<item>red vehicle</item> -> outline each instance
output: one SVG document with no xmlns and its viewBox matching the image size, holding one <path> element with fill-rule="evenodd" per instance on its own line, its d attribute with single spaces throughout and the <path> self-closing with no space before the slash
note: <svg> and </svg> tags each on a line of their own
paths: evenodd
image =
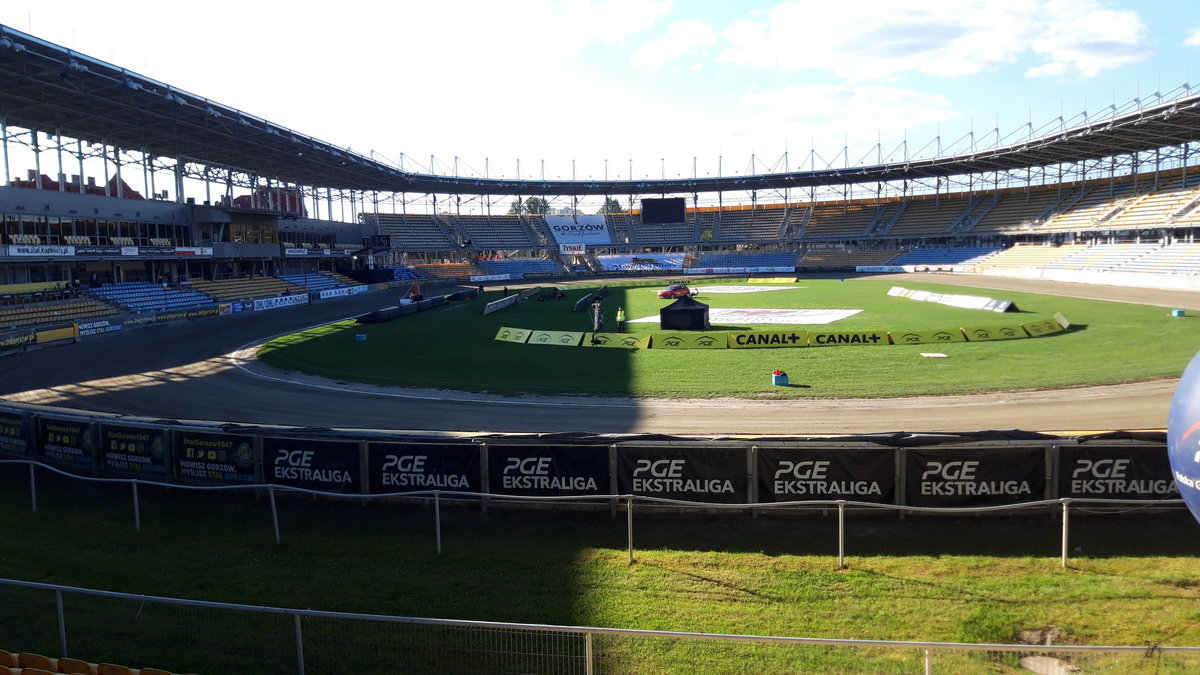
<svg viewBox="0 0 1200 675">
<path fill-rule="evenodd" d="M 670 284 L 667 288 L 663 289 L 658 292 L 658 298 L 663 299 L 674 299 L 697 294 L 685 284 Z"/>
</svg>

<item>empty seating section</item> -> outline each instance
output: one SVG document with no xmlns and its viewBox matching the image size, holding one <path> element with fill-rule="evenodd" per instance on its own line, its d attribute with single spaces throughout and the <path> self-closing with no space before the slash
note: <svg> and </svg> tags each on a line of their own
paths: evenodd
<svg viewBox="0 0 1200 675">
<path fill-rule="evenodd" d="M 1055 191 L 1040 190 L 1032 191 L 1017 190 L 995 195 L 993 206 L 968 230 L 973 233 L 1001 232 L 1030 230 L 1037 225 L 1041 216 L 1060 200 Z"/>
<path fill-rule="evenodd" d="M 837 202 L 838 203 L 816 204 L 804 233 L 804 238 L 849 238 L 861 236 L 876 220 L 878 216 L 890 206 L 896 208 L 894 204 L 856 204 Z"/>
<path fill-rule="evenodd" d="M 326 273 L 310 274 L 277 274 L 277 278 L 308 291 L 320 291 L 360 284 L 346 278 Z"/>
<path fill-rule="evenodd" d="M 474 248 L 494 250 L 503 249 L 528 249 L 537 247 L 537 237 L 518 215 L 504 215 L 502 216 L 456 216 L 454 221 L 464 236 Z"/>
<path fill-rule="evenodd" d="M 668 270 L 678 270 L 683 269 L 685 258 L 684 254 L 651 254 L 647 253 L 634 255 L 603 255 L 597 256 L 597 260 L 605 271 Z"/>
<path fill-rule="evenodd" d="M 0 649 L 0 672 L 27 675 L 43 673 L 70 675 L 172 675 L 171 671 L 159 668 L 147 667 L 136 668 L 105 662 L 91 662 L 75 658 L 62 657 L 56 658 L 29 652 L 11 652 Z"/>
<path fill-rule="evenodd" d="M 193 278 L 191 282 L 194 289 L 217 300 L 228 301 L 272 297 L 294 293 L 303 293 L 303 288 L 273 277 L 250 277 L 215 281 Z"/>
<path fill-rule="evenodd" d="M 392 271 L 392 278 L 396 281 L 406 281 L 417 280 L 421 278 L 417 272 L 403 265 L 389 267 Z M 383 270 L 385 267 L 381 267 Z"/>
<path fill-rule="evenodd" d="M 624 213 L 608 213 L 606 217 L 611 235 L 614 243 L 622 244 L 631 242 L 629 232 L 632 226 L 633 218 L 630 214 Z"/>
<path fill-rule="evenodd" d="M 1162 246 L 1158 243 L 1135 244 L 1131 242 L 1121 244 L 1101 244 L 1087 247 L 1070 255 L 1049 263 L 1043 266 L 1050 269 L 1103 270 L 1112 269 L 1141 257 Z"/>
<path fill-rule="evenodd" d="M 509 259 L 505 260 L 480 260 L 475 264 L 486 274 L 509 274 L 518 277 L 526 275 L 555 275 L 564 273 L 562 267 L 553 260 L 545 259 Z"/>
<path fill-rule="evenodd" d="M 787 251 L 749 253 L 701 253 L 698 259 L 692 261 L 689 266 L 693 268 L 744 267 L 794 267 L 797 251 L 791 250 Z"/>
<path fill-rule="evenodd" d="M 881 234 L 918 236 L 939 234 L 945 231 L 963 217 L 968 208 L 968 200 L 964 197 L 943 197 L 939 199 L 930 197 L 909 200 L 906 206 L 886 231 L 877 231 Z"/>
<path fill-rule="evenodd" d="M 987 259 L 984 264 L 989 266 L 1014 268 L 1029 267 L 1033 268 L 1042 267 L 1086 248 L 1087 244 L 1070 244 L 1058 246 L 1018 244 Z"/>
<path fill-rule="evenodd" d="M 855 250 L 827 250 L 809 251 L 795 264 L 799 267 L 840 267 L 866 265 L 870 266 L 891 264 L 892 260 L 900 253 L 900 249 L 887 249 Z"/>
<path fill-rule="evenodd" d="M 1200 275 L 1200 243 L 1175 243 L 1161 247 L 1133 260 L 1120 265 L 1116 269 L 1123 272 L 1127 271 L 1166 274 L 1191 274 Z"/>
<path fill-rule="evenodd" d="M 714 238 L 725 241 L 770 241 L 779 239 L 787 210 L 781 207 L 738 210 L 724 210 L 719 213 L 719 226 Z"/>
<path fill-rule="evenodd" d="M 145 282 L 125 282 L 105 285 L 89 290 L 95 296 L 137 312 L 146 311 L 155 311 L 194 307 L 214 303 L 212 298 L 185 286 L 164 288 L 161 283 Z"/>
<path fill-rule="evenodd" d="M 1116 229 L 1136 229 L 1160 227 L 1170 224 L 1183 209 L 1200 198 L 1200 173 L 1194 173 L 1185 177 L 1177 176 L 1166 181 L 1157 190 L 1141 195 L 1134 199 L 1108 221 L 1105 225 Z"/>
<path fill-rule="evenodd" d="M 889 264 L 898 265 L 968 266 L 978 264 L 990 256 L 1000 251 L 1002 247 L 920 247 L 904 253 Z"/>
<path fill-rule="evenodd" d="M 459 244 L 452 240 L 445 228 L 433 215 L 425 214 L 368 214 L 366 218 L 377 221 L 380 234 L 390 235 L 392 247 L 407 250 L 446 250 L 459 248 Z"/>
<path fill-rule="evenodd" d="M 82 297 L 72 299 L 54 300 L 16 304 L 0 304 L 0 329 L 26 328 L 41 325 L 66 324 L 75 321 L 94 320 L 119 314 L 117 309 L 90 298 Z"/>
<path fill-rule="evenodd" d="M 630 243 L 647 246 L 671 246 L 695 244 L 699 242 L 699 232 L 695 222 L 686 222 L 684 223 L 650 224 L 639 223 L 630 225 Z"/>
<path fill-rule="evenodd" d="M 1038 229 L 1054 231 L 1071 231 L 1095 229 L 1100 219 L 1114 208 L 1114 201 L 1126 195 L 1132 188 L 1132 183 L 1114 183 L 1085 188 L 1076 202 L 1068 202 L 1060 211 L 1057 207 Z"/>
<path fill-rule="evenodd" d="M 423 277 L 428 278 L 460 279 L 464 279 L 474 275 L 481 275 L 482 273 L 478 268 L 469 263 L 427 263 L 423 264 L 414 264 L 409 267 Z"/>
</svg>

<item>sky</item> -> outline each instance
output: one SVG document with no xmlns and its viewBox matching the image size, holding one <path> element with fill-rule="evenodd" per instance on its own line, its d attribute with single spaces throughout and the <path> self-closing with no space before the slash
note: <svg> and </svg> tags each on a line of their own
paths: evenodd
<svg viewBox="0 0 1200 675">
<path fill-rule="evenodd" d="M 1200 77 L 1200 3 L 1195 0 L 975 0 L 731 1 L 641 0 L 462 0 L 314 3 L 212 1 L 192 3 L 5 0 L 0 6 L 0 23 L 406 170 L 475 176 L 565 179 L 702 177 L 861 165 L 989 145 L 1088 111 L 1093 118 L 1137 98 L 1150 103 Z"/>
</svg>

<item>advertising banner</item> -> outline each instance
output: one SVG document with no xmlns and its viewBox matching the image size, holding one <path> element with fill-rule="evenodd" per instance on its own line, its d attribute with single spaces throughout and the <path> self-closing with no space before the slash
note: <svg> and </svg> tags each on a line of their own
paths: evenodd
<svg viewBox="0 0 1200 675">
<path fill-rule="evenodd" d="M 33 331 L 22 331 L 20 332 L 6 333 L 0 336 L 0 350 L 10 349 L 22 346 L 36 343 L 36 336 Z"/>
<path fill-rule="evenodd" d="M 39 344 L 61 340 L 74 339 L 78 337 L 77 326 L 74 324 L 68 327 L 48 330 L 36 331 L 35 336 L 36 342 Z"/>
<path fill-rule="evenodd" d="M 819 500 L 844 500 L 877 503 L 894 503 L 896 482 L 895 451 L 888 448 L 848 448 L 826 449 L 786 448 L 758 448 L 758 502 L 773 502 Z"/>
<path fill-rule="evenodd" d="M 968 327 L 961 329 L 969 341 L 983 341 L 1000 340 L 1020 338 L 1024 338 L 1028 336 L 1018 323 L 1007 326 L 1001 326 L 979 327 L 972 328 Z"/>
<path fill-rule="evenodd" d="M 606 245 L 612 243 L 606 220 L 604 215 L 557 216 L 546 215 L 545 220 L 555 240 L 560 246 L 564 244 L 591 245 Z"/>
<path fill-rule="evenodd" d="M 165 481 L 166 477 L 167 447 L 166 430 L 162 429 L 104 424 L 101 428 L 101 458 L 106 476 L 135 478 L 158 481 Z"/>
<path fill-rule="evenodd" d="M 584 333 L 578 332 L 534 330 L 530 334 L 526 344 L 570 346 L 578 346 L 583 338 Z"/>
<path fill-rule="evenodd" d="M 500 341 L 513 342 L 523 344 L 528 340 L 531 331 L 527 329 L 508 327 L 501 327 L 498 331 L 494 339 Z"/>
<path fill-rule="evenodd" d="M 369 491 L 374 494 L 439 490 L 469 492 L 482 492 L 480 480 L 480 451 L 477 445 L 468 443 L 454 444 L 398 443 L 371 443 L 368 448 Z"/>
<path fill-rule="evenodd" d="M 1059 452 L 1057 479 L 1058 497 L 1116 499 L 1178 499 L 1179 493 L 1172 475 L 1167 448 L 1078 446 L 1061 448 Z"/>
<path fill-rule="evenodd" d="M 890 341 L 886 332 L 815 332 L 809 331 L 809 344 L 813 346 L 842 345 L 889 345 Z"/>
<path fill-rule="evenodd" d="M 749 348 L 808 347 L 808 331 L 757 331 L 755 332 L 731 332 L 727 334 L 728 342 L 727 346 L 732 349 Z"/>
<path fill-rule="evenodd" d="M 255 473 L 255 460 L 253 448 L 253 438 L 248 436 L 197 432 L 178 430 L 175 436 L 175 450 L 173 454 L 175 478 L 180 483 L 203 485 L 232 484 L 254 484 L 258 482 Z"/>
<path fill-rule="evenodd" d="M 900 273 L 906 270 L 901 266 L 878 265 L 876 266 L 855 266 L 855 272 L 890 273 Z"/>
<path fill-rule="evenodd" d="M 674 333 L 653 333 L 651 343 L 652 349 L 727 349 L 727 340 L 724 333 L 672 332 Z"/>
<path fill-rule="evenodd" d="M 1065 329 L 1059 322 L 1054 319 L 1048 319 L 1039 321 L 1019 324 L 1031 337 L 1033 337 L 1061 332 Z"/>
<path fill-rule="evenodd" d="M 9 245 L 8 250 L 9 256 L 34 257 L 50 257 L 73 256 L 75 251 L 74 246 L 46 245 Z"/>
<path fill-rule="evenodd" d="M 97 447 L 97 442 L 90 424 L 84 421 L 58 419 L 42 417 L 39 421 L 37 439 L 39 449 L 37 455 L 48 463 L 78 473 L 93 474 L 96 466 L 95 454 Z"/>
<path fill-rule="evenodd" d="M 333 493 L 359 493 L 362 485 L 359 460 L 358 443 L 276 438 L 263 438 L 263 454 L 264 478 L 267 483 Z"/>
<path fill-rule="evenodd" d="M 636 447 L 621 447 L 618 454 L 618 486 L 620 494 L 632 494 L 687 501 L 718 503 L 746 503 L 748 499 L 748 482 L 745 450 L 720 448 Z"/>
<path fill-rule="evenodd" d="M 469 280 L 473 282 L 490 281 L 507 280 L 515 277 L 511 274 L 490 274 L 488 275 L 473 275 L 469 276 Z"/>
<path fill-rule="evenodd" d="M 567 255 L 582 255 L 586 254 L 586 245 L 582 244 L 560 244 L 560 254 Z"/>
<path fill-rule="evenodd" d="M 359 286 L 349 286 L 323 290 L 319 292 L 319 299 L 325 299 L 335 297 L 344 297 L 367 292 L 367 286 L 361 285 Z"/>
<path fill-rule="evenodd" d="M 11 457 L 26 458 L 32 454 L 28 441 L 28 425 L 26 415 L 14 412 L 0 411 L 0 454 Z"/>
<path fill-rule="evenodd" d="M 908 331 L 901 333 L 888 332 L 891 342 L 898 345 L 907 344 L 918 344 L 964 342 L 966 340 L 961 329 L 955 328 L 954 329 L 923 331 Z"/>
<path fill-rule="evenodd" d="M 96 255 L 99 256 L 115 256 L 122 255 L 122 247 L 118 246 L 104 245 L 92 245 L 78 246 L 75 246 L 75 255 L 80 256 Z"/>
<path fill-rule="evenodd" d="M 80 337 L 91 336 L 121 331 L 124 325 L 119 323 L 113 323 L 108 320 L 100 320 L 88 322 L 78 324 L 78 334 Z"/>
<path fill-rule="evenodd" d="M 1044 453 L 1041 448 L 1004 448 L 998 449 L 907 449 L 905 486 L 907 505 L 925 507 L 967 507 L 1000 505 L 1042 500 L 1045 495 L 1045 468 Z"/>
<path fill-rule="evenodd" d="M 650 335 L 636 335 L 620 333 L 588 333 L 584 335 L 583 346 L 592 347 L 616 347 L 645 349 L 650 347 Z"/>
<path fill-rule="evenodd" d="M 607 446 L 496 446 L 488 444 L 488 453 L 490 492 L 496 494 L 531 496 L 574 496 L 611 494 L 609 475 L 609 455 Z"/>
<path fill-rule="evenodd" d="M 305 294 L 299 294 L 297 295 L 279 296 L 272 298 L 257 299 L 253 301 L 253 311 L 261 311 L 309 303 L 309 297 Z"/>
<path fill-rule="evenodd" d="M 182 310 L 172 311 L 157 314 L 155 317 L 155 322 L 199 318 L 210 316 L 215 316 L 219 314 L 219 305 Z M 307 299 L 305 295 L 300 297 Z"/>
</svg>

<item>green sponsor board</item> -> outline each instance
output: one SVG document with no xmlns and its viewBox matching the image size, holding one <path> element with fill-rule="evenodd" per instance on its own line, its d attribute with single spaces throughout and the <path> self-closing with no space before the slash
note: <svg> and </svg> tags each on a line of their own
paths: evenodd
<svg viewBox="0 0 1200 675">
<path fill-rule="evenodd" d="M 530 333 L 527 344 L 570 346 L 578 346 L 583 338 L 584 333 L 580 332 L 549 331 L 539 330 L 535 330 Z"/>
<path fill-rule="evenodd" d="M 583 346 L 590 347 L 611 347 L 645 349 L 650 348 L 650 335 L 637 335 L 618 333 L 587 333 L 583 342 Z"/>
<path fill-rule="evenodd" d="M 727 334 L 727 346 L 732 349 L 749 348 L 772 348 L 795 347 L 807 347 L 809 333 L 805 331 L 777 331 L 775 332 L 731 332 Z"/>
<path fill-rule="evenodd" d="M 809 345 L 814 346 L 857 345 L 890 345 L 887 332 L 813 332 L 809 331 Z"/>
<path fill-rule="evenodd" d="M 1020 325 L 1007 325 L 1005 326 L 996 326 L 963 328 L 961 329 L 969 342 L 981 341 L 1002 340 L 1020 338 L 1025 338 L 1027 335 Z"/>
<path fill-rule="evenodd" d="M 943 330 L 891 332 L 890 336 L 893 344 L 899 345 L 906 344 L 922 344 L 960 342 L 967 341 L 960 328 Z"/>
<path fill-rule="evenodd" d="M 517 343 L 524 343 L 528 340 L 529 336 L 532 331 L 528 329 L 507 327 L 501 327 L 498 331 L 494 339 L 499 341 L 503 341 Z"/>
<path fill-rule="evenodd" d="M 653 349 L 725 349 L 727 345 L 726 333 L 720 332 L 674 332 L 670 333 L 653 333 L 651 345 Z"/>
</svg>

